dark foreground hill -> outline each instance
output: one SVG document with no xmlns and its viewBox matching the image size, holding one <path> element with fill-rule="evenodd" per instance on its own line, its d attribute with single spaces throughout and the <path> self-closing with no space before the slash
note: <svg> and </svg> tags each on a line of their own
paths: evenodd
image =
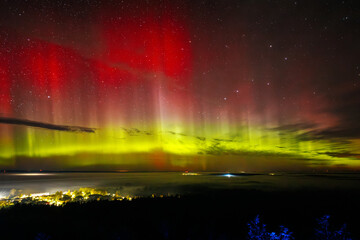
<svg viewBox="0 0 360 240">
<path fill-rule="evenodd" d="M 154 198 L 141 198 L 130 201 L 94 201 L 83 203 L 69 203 L 61 207 L 25 204 L 20 204 L 0 210 L 0 239 L 160 239 L 246 239 L 248 232 L 247 224 L 259 214 L 268 231 L 278 232 L 280 224 L 286 227 L 293 233 L 294 239 L 315 239 L 315 229 L 317 225 L 317 219 L 324 215 L 330 215 L 330 228 L 339 230 L 343 223 L 347 223 L 347 230 L 351 233 L 352 239 L 359 239 L 360 234 L 359 221 L 360 206 L 359 201 L 360 193 L 347 191 L 310 191 L 306 190 L 293 192 L 285 191 L 272 192 L 245 190 L 235 191 L 212 191 L 178 197 Z"/>
</svg>

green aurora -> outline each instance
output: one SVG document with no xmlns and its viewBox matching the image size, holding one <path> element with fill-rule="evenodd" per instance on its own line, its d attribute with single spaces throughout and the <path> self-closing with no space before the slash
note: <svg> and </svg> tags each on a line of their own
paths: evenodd
<svg viewBox="0 0 360 240">
<path fill-rule="evenodd" d="M 173 131 L 162 129 L 158 131 L 146 131 L 135 128 L 99 129 L 94 133 L 79 133 L 55 131 L 37 128 L 11 126 L 20 137 L 15 138 L 2 139 L 0 151 L 1 164 L 3 168 L 18 168 L 17 159 L 25 158 L 30 159 L 46 159 L 46 161 L 56 161 L 49 169 L 77 169 L 95 166 L 100 166 L 108 170 L 112 168 L 136 170 L 147 169 L 147 165 L 153 166 L 155 170 L 200 170 L 204 171 L 215 170 L 231 171 L 242 170 L 270 170 L 274 171 L 287 170 L 294 170 L 300 166 L 304 169 L 327 169 L 335 167 L 350 168 L 359 168 L 358 159 L 360 154 L 348 154 L 355 152 L 357 141 L 345 144 L 341 140 L 311 139 L 302 139 L 307 130 L 292 131 L 273 128 L 249 127 L 226 127 L 230 129 L 237 129 L 236 133 L 224 132 L 227 130 L 207 131 L 206 135 L 191 134 L 181 130 Z M 237 159 L 232 167 L 226 164 L 227 159 Z M 215 167 L 214 159 L 224 159 L 224 167 L 219 160 L 219 165 Z M 248 159 L 252 161 L 258 161 L 255 169 L 253 164 L 249 164 Z M 278 158 L 278 163 L 270 164 L 274 158 Z M 41 168 L 41 164 L 35 165 Z"/>
</svg>

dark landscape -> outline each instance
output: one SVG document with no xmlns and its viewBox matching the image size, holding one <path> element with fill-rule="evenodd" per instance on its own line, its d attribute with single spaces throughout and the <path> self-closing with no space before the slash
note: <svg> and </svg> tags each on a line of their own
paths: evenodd
<svg viewBox="0 0 360 240">
<path fill-rule="evenodd" d="M 359 239 L 359 217 L 358 193 L 317 191 L 277 192 L 268 193 L 253 190 L 205 192 L 201 189 L 203 193 L 179 197 L 151 198 L 141 198 L 130 201 L 93 201 L 85 203 L 69 203 L 62 207 L 20 204 L 1 210 L 0 215 L 2 239 L 247 239 L 249 229 L 247 224 L 259 214 L 262 223 L 266 224 L 269 232 L 280 232 L 279 225 L 287 227 L 292 232 L 295 239 L 316 239 L 315 230 L 318 226 L 317 219 L 325 215 L 330 215 L 330 224 L 333 231 L 340 229 L 343 224 L 347 223 L 347 230 L 351 235 L 352 239 Z"/>
<path fill-rule="evenodd" d="M 329 231 L 338 231 L 346 223 L 346 233 L 351 237 L 335 239 L 359 239 L 360 233 L 358 226 L 360 209 L 358 202 L 360 198 L 359 174 L 282 174 L 272 175 L 261 173 L 254 174 L 206 173 L 199 175 L 186 175 L 174 172 L 172 173 L 66 173 L 47 175 L 24 173 L 23 177 L 31 177 L 26 181 L 19 181 L 24 191 L 31 186 L 31 182 L 35 182 L 38 186 L 37 192 L 52 187 L 55 181 L 60 189 L 66 185 L 68 177 L 75 185 L 79 184 L 75 177 L 79 175 L 83 185 L 95 187 L 92 182 L 96 182 L 99 190 L 94 192 L 91 188 L 67 193 L 63 191 L 57 198 L 45 195 L 41 198 L 37 195 L 22 196 L 19 201 L 14 191 L 9 199 L 9 205 L 0 210 L 0 223 L 3 239 L 249 239 L 249 224 L 259 214 L 260 224 L 266 224 L 266 232 L 279 234 L 281 225 L 288 228 L 294 239 L 327 239 L 316 237 L 316 229 L 320 228 L 319 219 L 329 215 Z M 9 176 L 2 175 L 2 185 L 13 176 Z M 56 206 L 51 202 L 56 198 L 63 204 Z M 319 185 L 312 184 L 313 180 L 318 179 Z M 7 189 L 8 186 L 1 185 L 1 189 Z M 289 183 L 286 185 L 277 184 L 278 182 Z M 20 185 L 15 186 L 20 190 Z"/>
</svg>

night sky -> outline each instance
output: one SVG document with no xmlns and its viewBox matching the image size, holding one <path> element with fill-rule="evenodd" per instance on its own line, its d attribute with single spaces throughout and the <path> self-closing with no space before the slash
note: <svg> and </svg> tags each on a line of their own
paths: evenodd
<svg viewBox="0 0 360 240">
<path fill-rule="evenodd" d="M 98 1 L 84 0 L 12 1 L 0 0 L 0 169 L 93 170 L 182 170 L 199 171 L 328 171 L 360 170 L 360 8 L 356 1 L 282 1 L 240 0 L 204 1 Z"/>
</svg>

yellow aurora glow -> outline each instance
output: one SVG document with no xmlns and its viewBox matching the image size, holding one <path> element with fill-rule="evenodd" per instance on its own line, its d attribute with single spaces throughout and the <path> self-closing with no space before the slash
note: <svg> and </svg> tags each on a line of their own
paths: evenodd
<svg viewBox="0 0 360 240">
<path fill-rule="evenodd" d="M 326 167 L 331 167 L 340 164 L 345 164 L 355 169 L 360 166 L 355 156 L 346 154 L 346 152 L 353 152 L 356 147 L 355 143 L 351 145 L 345 145 L 341 142 L 325 140 L 302 140 L 298 138 L 304 131 L 282 131 L 276 128 L 268 129 L 257 127 L 237 128 L 238 134 L 230 133 L 222 134 L 215 131 L 206 131 L 206 136 L 179 130 L 178 131 L 164 130 L 158 131 L 142 130 L 135 128 L 115 128 L 99 129 L 93 134 L 53 131 L 36 128 L 13 127 L 17 135 L 22 133 L 24 137 L 17 137 L 15 143 L 10 137 L 2 139 L 0 154 L 1 164 L 5 167 L 16 166 L 16 157 L 37 158 L 47 158 L 63 156 L 74 160 L 63 166 L 67 168 L 97 165 L 131 165 L 140 163 L 135 160 L 130 161 L 125 159 L 132 154 L 142 154 L 150 158 L 154 154 L 161 152 L 166 154 L 166 158 L 170 158 L 170 165 L 182 169 L 191 166 L 199 169 L 206 170 L 207 160 L 215 156 L 221 158 L 232 157 L 270 156 L 290 159 L 301 159 L 306 160 L 308 166 L 313 167 L 320 162 Z M 202 161 L 189 163 L 183 159 L 200 157 Z M 110 160 L 100 157 L 102 155 L 114 155 Z M 88 157 L 95 154 L 99 157 Z M 87 156 L 77 160 L 82 155 Z M 173 155 L 182 157 L 169 157 Z M 241 159 L 238 163 L 241 167 Z"/>
</svg>

